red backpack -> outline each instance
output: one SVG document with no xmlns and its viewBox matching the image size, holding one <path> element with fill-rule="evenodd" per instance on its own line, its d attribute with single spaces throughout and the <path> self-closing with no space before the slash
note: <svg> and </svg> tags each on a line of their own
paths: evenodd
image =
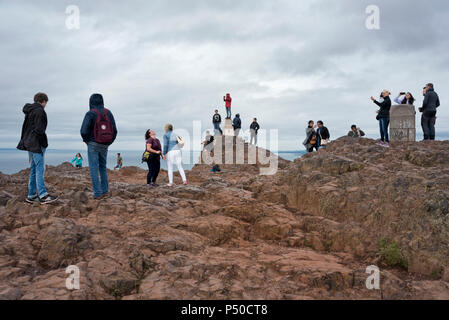
<svg viewBox="0 0 449 320">
<path fill-rule="evenodd" d="M 94 139 L 96 143 L 103 144 L 111 144 L 113 141 L 113 135 L 114 135 L 112 123 L 108 115 L 108 109 L 104 108 L 103 115 L 98 110 L 94 108 L 93 111 L 97 114 L 96 121 L 94 127 Z"/>
</svg>

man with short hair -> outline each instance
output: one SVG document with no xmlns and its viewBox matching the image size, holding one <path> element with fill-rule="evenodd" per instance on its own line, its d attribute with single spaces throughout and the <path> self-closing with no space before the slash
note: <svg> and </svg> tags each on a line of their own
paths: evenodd
<svg viewBox="0 0 449 320">
<path fill-rule="evenodd" d="M 94 94 L 89 98 L 90 109 L 85 115 L 80 132 L 84 142 L 87 143 L 89 168 L 93 188 L 94 198 L 98 200 L 104 198 L 109 192 L 108 186 L 107 159 L 108 147 L 114 142 L 117 136 L 117 128 L 113 115 L 108 109 L 104 108 L 104 102 L 101 94 Z"/>
<path fill-rule="evenodd" d="M 434 90 L 434 86 L 432 83 L 428 83 L 425 88 L 425 94 L 423 104 L 419 111 L 422 112 L 421 122 L 424 138 L 424 140 L 435 140 L 435 126 L 437 109 L 440 105 L 439 96 Z"/>
<path fill-rule="evenodd" d="M 239 135 L 241 128 L 241 123 L 240 114 L 236 114 L 235 118 L 233 119 L 233 123 L 232 123 L 234 131 L 234 135 L 235 137 L 239 136 Z"/>
<path fill-rule="evenodd" d="M 219 114 L 219 110 L 215 110 L 215 115 L 214 113 L 212 121 L 214 126 L 215 134 L 217 134 L 217 131 L 220 132 L 221 136 L 223 133 L 221 127 L 220 128 L 221 122 L 221 115 Z"/>
<path fill-rule="evenodd" d="M 365 133 L 359 128 L 355 125 L 355 124 L 351 126 L 351 131 L 348 132 L 348 136 L 351 137 L 357 138 L 365 136 Z"/>
<path fill-rule="evenodd" d="M 34 97 L 34 103 L 25 105 L 23 109 L 25 116 L 24 122 L 22 128 L 21 139 L 17 147 L 19 150 L 28 151 L 30 167 L 30 173 L 28 187 L 28 195 L 26 199 L 27 203 L 36 203 L 47 204 L 57 200 L 59 196 L 53 196 L 48 193 L 46 188 L 44 179 L 45 165 L 44 156 L 48 143 L 46 132 L 47 124 L 47 116 L 45 109 L 49 99 L 45 93 L 37 93 Z"/>
<path fill-rule="evenodd" d="M 258 131 L 260 128 L 259 124 L 258 123 L 256 118 L 254 118 L 253 121 L 250 126 L 250 144 L 253 144 L 253 139 L 254 141 L 254 145 L 257 145 L 257 137 Z"/>
</svg>

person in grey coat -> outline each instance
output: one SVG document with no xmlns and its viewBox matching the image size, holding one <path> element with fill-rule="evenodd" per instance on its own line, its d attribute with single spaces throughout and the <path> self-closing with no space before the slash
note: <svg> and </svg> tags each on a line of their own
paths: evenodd
<svg viewBox="0 0 449 320">
<path fill-rule="evenodd" d="M 317 139 L 317 134 L 315 130 L 318 127 L 313 123 L 315 122 L 311 120 L 310 122 L 309 120 L 308 126 L 306 129 L 306 138 L 303 143 L 303 144 L 306 148 L 308 153 L 313 152 L 314 147 L 318 152 Z"/>
<path fill-rule="evenodd" d="M 434 86 L 432 83 L 428 83 L 425 88 L 425 94 L 422 108 L 418 109 L 422 114 L 421 123 L 423 131 L 424 136 L 424 140 L 435 140 L 435 128 L 437 108 L 440 106 L 439 96 L 434 90 Z"/>
</svg>

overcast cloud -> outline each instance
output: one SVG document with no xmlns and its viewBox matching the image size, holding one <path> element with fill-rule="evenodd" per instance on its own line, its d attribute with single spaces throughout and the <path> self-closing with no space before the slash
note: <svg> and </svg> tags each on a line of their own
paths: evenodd
<svg viewBox="0 0 449 320">
<path fill-rule="evenodd" d="M 0 6 L 1 63 L 0 94 L 0 148 L 16 148 L 23 119 L 22 107 L 38 91 L 46 92 L 51 97 L 47 109 L 49 120 L 48 132 L 51 149 L 84 149 L 79 133 L 90 95 L 95 92 L 103 93 L 107 107 L 114 113 L 119 131 L 119 137 L 112 150 L 143 149 L 143 133 L 148 128 L 155 128 L 160 136 L 164 124 L 170 122 L 177 128 L 191 129 L 193 119 L 202 121 L 203 129 L 211 128 L 211 116 L 216 106 L 225 114 L 222 98 L 227 91 L 233 96 L 233 111 L 242 114 L 244 128 L 248 127 L 252 118 L 256 116 L 264 129 L 279 129 L 280 150 L 303 149 L 304 132 L 308 119 L 323 120 L 334 138 L 346 134 L 351 124 L 356 123 L 375 139 L 378 135 L 378 124 L 375 118 L 376 106 L 368 99 L 372 95 L 377 96 L 383 88 L 391 90 L 394 96 L 400 91 L 411 91 L 417 99 L 417 107 L 422 103 L 421 87 L 428 82 L 434 82 L 442 104 L 438 112 L 437 139 L 449 139 L 449 109 L 446 102 L 449 92 L 449 43 L 447 33 L 449 29 L 449 1 L 437 0 L 429 2 L 404 0 L 286 1 L 232 1 L 142 1 L 1 1 Z M 67 5 L 77 5 L 81 10 L 80 30 L 68 30 L 65 25 Z M 380 30 L 367 30 L 365 9 L 370 3 L 380 7 Z"/>
</svg>

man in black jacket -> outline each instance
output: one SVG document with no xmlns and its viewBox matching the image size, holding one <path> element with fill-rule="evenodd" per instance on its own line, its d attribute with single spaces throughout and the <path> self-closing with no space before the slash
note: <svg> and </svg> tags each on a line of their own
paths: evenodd
<svg viewBox="0 0 449 320">
<path fill-rule="evenodd" d="M 48 143 L 46 132 L 47 124 L 47 115 L 44 109 L 48 101 L 48 96 L 44 93 L 37 93 L 34 98 L 34 104 L 25 104 L 23 111 L 25 115 L 25 119 L 22 128 L 21 139 L 17 147 L 19 150 L 28 151 L 29 156 L 30 170 L 28 189 L 28 194 L 26 201 L 30 203 L 38 203 L 45 204 L 53 202 L 57 200 L 58 196 L 53 196 L 48 193 L 45 185 L 44 176 L 45 169 L 44 156 Z"/>
<path fill-rule="evenodd" d="M 218 130 L 222 136 L 223 133 L 221 127 L 220 129 L 221 121 L 221 115 L 220 115 L 218 110 L 215 110 L 215 114 L 213 116 L 212 120 L 214 127 L 215 133 L 216 135 Z"/>
<path fill-rule="evenodd" d="M 422 116 L 421 123 L 423 131 L 424 136 L 424 140 L 435 140 L 435 126 L 437 109 L 440 105 L 439 96 L 434 90 L 434 86 L 431 82 L 425 86 L 425 95 L 422 108 L 420 108 L 420 112 L 422 112 Z"/>
<path fill-rule="evenodd" d="M 260 128 L 259 124 L 258 123 L 256 118 L 254 118 L 253 121 L 250 126 L 250 136 L 251 134 L 250 140 L 250 144 L 253 144 L 253 139 L 254 141 L 254 145 L 257 145 L 257 137 L 258 131 Z"/>
</svg>

